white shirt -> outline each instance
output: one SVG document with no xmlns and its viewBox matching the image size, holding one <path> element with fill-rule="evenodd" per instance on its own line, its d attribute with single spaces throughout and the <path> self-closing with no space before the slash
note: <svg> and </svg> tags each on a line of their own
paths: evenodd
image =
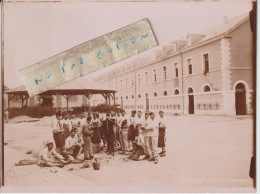
<svg viewBox="0 0 260 194">
<path fill-rule="evenodd" d="M 150 120 L 150 119 L 149 117 L 146 121 L 145 118 L 142 123 L 142 127 L 144 128 L 142 135 L 145 136 L 149 135 L 148 134 L 148 127 L 147 129 L 148 125 L 148 124 Z"/>
<path fill-rule="evenodd" d="M 164 117 L 162 118 L 160 117 L 159 123 L 159 127 L 165 127 L 166 129 L 166 125 L 165 122 Z"/>
<path fill-rule="evenodd" d="M 135 122 L 135 126 L 138 124 L 142 125 L 144 119 L 141 117 L 142 118 L 136 117 Z"/>
<path fill-rule="evenodd" d="M 135 137 L 135 140 L 137 144 L 138 145 L 142 147 L 146 146 L 145 145 L 144 136 L 141 134 L 139 134 L 139 135 Z"/>
<path fill-rule="evenodd" d="M 158 121 L 155 120 L 157 119 L 151 120 L 153 119 L 150 119 L 147 126 L 148 132 L 147 131 L 147 136 L 156 136 L 156 132 L 159 125 L 158 126 Z"/>
<path fill-rule="evenodd" d="M 78 145 L 78 138 L 76 136 L 76 134 L 73 139 L 70 135 L 65 141 L 65 144 L 64 149 L 68 149 L 75 145 Z"/>
<path fill-rule="evenodd" d="M 62 128 L 62 124 L 60 120 L 59 122 L 56 118 L 54 121 L 53 119 L 51 126 L 53 134 L 54 133 L 56 133 L 61 132 Z"/>
<path fill-rule="evenodd" d="M 42 150 L 39 155 L 39 157 L 37 163 L 40 164 L 40 162 L 44 161 L 45 162 L 53 162 L 57 159 L 61 160 L 65 159 L 53 149 L 50 152 L 47 146 L 46 148 L 42 149 Z"/>
</svg>

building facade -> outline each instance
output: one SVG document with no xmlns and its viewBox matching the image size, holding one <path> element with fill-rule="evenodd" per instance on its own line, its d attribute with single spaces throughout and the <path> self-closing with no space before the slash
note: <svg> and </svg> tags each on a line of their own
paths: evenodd
<svg viewBox="0 0 260 194">
<path fill-rule="evenodd" d="M 231 20 L 224 19 L 223 23 L 209 30 L 202 34 L 188 34 L 186 40 L 174 40 L 170 44 L 154 49 L 150 52 L 149 57 L 135 57 L 132 61 L 123 63 L 109 71 L 101 74 L 97 72 L 93 79 L 96 82 L 116 91 L 116 103 L 120 104 L 124 109 L 128 110 L 135 109 L 145 111 L 147 110 L 156 112 L 160 110 L 171 113 L 190 114 L 229 115 L 239 115 L 252 114 L 254 109 L 253 104 L 253 97 L 254 93 L 253 86 L 253 33 L 251 32 L 248 14 L 236 17 Z M 90 105 L 95 105 L 105 102 L 102 97 L 95 97 L 90 100 Z"/>
</svg>

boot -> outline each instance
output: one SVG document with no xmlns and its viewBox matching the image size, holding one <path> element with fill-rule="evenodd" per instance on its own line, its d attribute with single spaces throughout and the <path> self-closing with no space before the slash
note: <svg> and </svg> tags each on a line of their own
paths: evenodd
<svg viewBox="0 0 260 194">
<path fill-rule="evenodd" d="M 155 157 L 154 164 L 158 164 L 158 159 L 159 158 Z"/>
<path fill-rule="evenodd" d="M 162 152 L 160 155 L 160 157 L 165 157 L 166 156 L 166 152 Z"/>
<path fill-rule="evenodd" d="M 155 161 L 155 157 L 150 156 L 149 159 L 149 161 Z"/>
</svg>

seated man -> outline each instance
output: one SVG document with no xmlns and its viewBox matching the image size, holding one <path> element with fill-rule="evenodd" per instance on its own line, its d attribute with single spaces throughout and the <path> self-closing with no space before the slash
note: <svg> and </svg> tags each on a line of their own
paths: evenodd
<svg viewBox="0 0 260 194">
<path fill-rule="evenodd" d="M 62 167 L 67 163 L 62 155 L 58 154 L 53 148 L 54 148 L 54 146 L 53 142 L 48 141 L 46 144 L 46 148 L 43 149 L 40 153 L 39 157 L 37 161 L 37 165 L 43 167 L 54 167 L 54 166 L 58 167 Z"/>
<path fill-rule="evenodd" d="M 137 124 L 135 131 L 135 140 L 131 143 L 133 143 L 133 151 L 129 157 L 129 159 L 131 159 L 137 161 L 138 161 L 141 155 L 145 153 L 144 152 L 145 144 L 143 135 L 140 133 L 142 133 L 141 126 L 140 124 Z"/>
<path fill-rule="evenodd" d="M 63 152 L 63 156 L 69 160 L 73 160 L 77 158 L 80 154 L 82 150 L 83 149 L 79 138 L 78 139 L 76 135 L 77 131 L 76 130 L 72 130 L 70 136 L 66 139 L 64 148 Z"/>
</svg>

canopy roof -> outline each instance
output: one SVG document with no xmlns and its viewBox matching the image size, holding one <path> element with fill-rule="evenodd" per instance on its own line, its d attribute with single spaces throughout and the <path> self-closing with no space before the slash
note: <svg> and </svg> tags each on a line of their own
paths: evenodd
<svg viewBox="0 0 260 194">
<path fill-rule="evenodd" d="M 102 86 L 99 84 L 92 82 L 92 81 L 81 78 L 79 78 L 65 83 L 52 89 L 51 89 L 40 94 L 38 95 L 81 95 L 96 94 L 100 94 L 115 93 L 116 91 L 114 90 L 104 89 L 104 86 Z M 24 85 L 21 85 L 21 86 L 5 91 L 6 94 L 23 95 L 28 95 L 28 93 Z"/>
</svg>

